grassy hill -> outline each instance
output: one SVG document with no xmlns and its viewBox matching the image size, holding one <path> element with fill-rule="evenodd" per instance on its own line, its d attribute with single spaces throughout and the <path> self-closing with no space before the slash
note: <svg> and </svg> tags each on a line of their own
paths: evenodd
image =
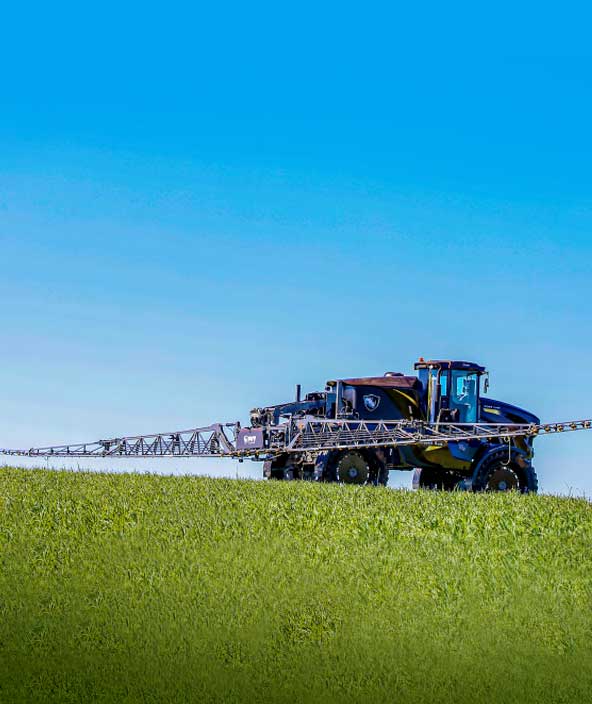
<svg viewBox="0 0 592 704">
<path fill-rule="evenodd" d="M 0 469 L 0 701 L 5 702 L 169 702 L 521 702 L 586 702 L 592 688 L 592 507 L 582 500 L 537 496 L 447 494 L 293 483 L 272 483 L 145 475 L 111 475 L 5 469 Z"/>
</svg>

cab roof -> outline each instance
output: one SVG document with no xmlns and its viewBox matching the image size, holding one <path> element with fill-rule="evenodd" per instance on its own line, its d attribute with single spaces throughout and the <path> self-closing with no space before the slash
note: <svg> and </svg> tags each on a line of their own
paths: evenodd
<svg viewBox="0 0 592 704">
<path fill-rule="evenodd" d="M 419 369 L 434 368 L 445 369 L 468 370 L 482 373 L 486 371 L 485 367 L 473 362 L 454 360 L 425 360 L 422 358 L 414 364 L 414 369 L 418 370 Z"/>
<path fill-rule="evenodd" d="M 342 382 L 347 385 L 356 386 L 373 386 L 394 389 L 416 389 L 421 386 L 417 377 L 413 376 L 406 376 L 402 374 L 391 374 L 379 377 L 367 377 L 343 379 Z"/>
<path fill-rule="evenodd" d="M 399 373 L 388 372 L 383 376 L 364 377 L 340 379 L 339 381 L 344 384 L 350 386 L 373 386 L 390 389 L 405 389 L 409 390 L 422 388 L 417 376 L 409 376 Z M 327 382 L 327 386 L 331 387 L 335 386 L 336 381 L 332 380 Z"/>
</svg>

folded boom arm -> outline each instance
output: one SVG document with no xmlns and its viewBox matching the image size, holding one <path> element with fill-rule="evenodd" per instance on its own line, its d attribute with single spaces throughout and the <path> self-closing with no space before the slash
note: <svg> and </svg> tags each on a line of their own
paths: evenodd
<svg viewBox="0 0 592 704">
<path fill-rule="evenodd" d="M 387 447 L 417 445 L 434 445 L 478 439 L 489 440 L 495 439 L 506 440 L 515 437 L 531 437 L 592 428 L 592 420 L 582 420 L 544 424 L 492 424 L 488 423 L 460 424 L 448 423 L 432 424 L 421 421 L 400 420 L 394 421 L 328 420 L 310 419 L 295 419 L 283 424 L 263 428 L 264 445 L 250 449 L 239 449 L 238 438 L 241 431 L 240 423 L 215 424 L 205 427 L 173 432 L 115 438 L 88 443 L 60 445 L 24 450 L 0 449 L 0 454 L 33 457 L 208 457 L 250 457 L 257 460 L 261 456 L 308 451 L 320 451 L 361 447 Z"/>
</svg>

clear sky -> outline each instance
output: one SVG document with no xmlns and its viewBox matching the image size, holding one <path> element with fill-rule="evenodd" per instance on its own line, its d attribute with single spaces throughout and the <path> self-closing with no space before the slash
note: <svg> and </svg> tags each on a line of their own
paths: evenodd
<svg viewBox="0 0 592 704">
<path fill-rule="evenodd" d="M 190 427 L 218 420 L 247 420 L 250 407 L 291 399 L 296 381 L 307 390 L 322 388 L 327 378 L 410 370 L 418 356 L 471 359 L 490 367 L 493 396 L 530 409 L 547 421 L 591 417 L 592 132 L 591 63 L 587 48 L 590 20 L 567 3 L 555 9 L 495 5 L 496 16 L 472 5 L 404 12 L 394 4 L 252 4 L 158 4 L 106 3 L 99 6 L 55 4 L 7 10 L 3 19 L 0 130 L 0 446 L 29 446 Z M 592 494 L 592 432 L 537 440 L 537 466 L 544 491 Z M 185 471 L 235 471 L 189 460 L 176 466 Z M 145 463 L 133 467 L 172 471 L 172 466 Z M 239 472 L 259 474 L 260 465 L 241 465 Z"/>
</svg>

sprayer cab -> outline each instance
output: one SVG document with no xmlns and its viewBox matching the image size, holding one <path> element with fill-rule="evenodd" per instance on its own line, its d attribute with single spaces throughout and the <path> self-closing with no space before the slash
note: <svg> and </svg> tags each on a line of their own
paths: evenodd
<svg viewBox="0 0 592 704">
<path fill-rule="evenodd" d="M 414 366 L 424 389 L 427 390 L 427 420 L 432 423 L 446 422 L 455 423 L 476 423 L 479 419 L 479 401 L 481 380 L 483 376 L 485 392 L 488 386 L 488 373 L 485 368 L 473 362 L 446 360 L 426 360 L 420 359 Z"/>
</svg>

